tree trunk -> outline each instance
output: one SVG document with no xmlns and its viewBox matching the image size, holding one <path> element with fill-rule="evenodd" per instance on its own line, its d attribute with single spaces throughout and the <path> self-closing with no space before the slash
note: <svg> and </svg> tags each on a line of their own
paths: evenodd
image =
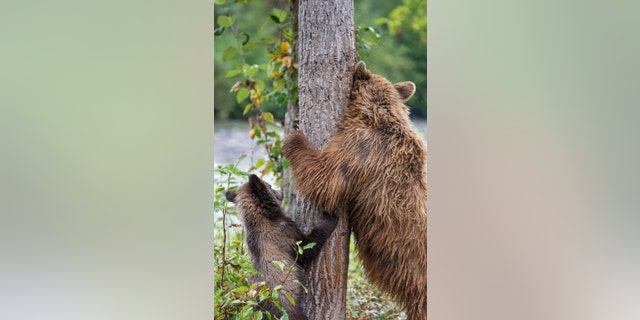
<svg viewBox="0 0 640 320">
<path fill-rule="evenodd" d="M 287 118 L 286 131 L 291 130 L 294 120 L 297 119 L 299 128 L 305 133 L 310 143 L 321 150 L 335 133 L 348 103 L 353 71 L 357 57 L 354 38 L 354 9 L 352 0 L 305 0 L 293 2 L 293 10 L 298 14 L 296 23 L 298 35 L 296 46 L 298 61 L 298 104 L 293 103 L 289 105 Z M 309 291 L 301 302 L 309 319 L 346 319 L 346 298 L 349 246 L 350 230 L 345 212 L 335 212 L 340 216 L 338 225 L 316 261 L 307 270 L 305 283 Z M 315 204 L 295 195 L 295 186 L 289 172 L 286 172 L 283 186 L 290 202 L 286 205 L 286 211 L 290 216 L 294 216 L 304 232 L 309 232 L 316 223 L 316 218 L 319 212 Z"/>
</svg>

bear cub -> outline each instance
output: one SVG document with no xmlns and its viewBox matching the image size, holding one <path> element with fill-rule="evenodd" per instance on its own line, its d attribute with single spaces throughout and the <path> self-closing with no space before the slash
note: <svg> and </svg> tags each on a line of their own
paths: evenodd
<svg viewBox="0 0 640 320">
<path fill-rule="evenodd" d="M 427 319 L 427 211 L 426 146 L 420 137 L 413 132 L 408 109 L 404 104 L 415 92 L 415 85 L 411 82 L 392 83 L 380 76 L 370 73 L 363 62 L 359 62 L 355 68 L 349 104 L 337 131 L 321 152 L 315 148 L 301 131 L 295 131 L 288 135 L 283 144 L 282 153 L 289 160 L 299 194 L 316 203 L 325 210 L 332 212 L 339 208 L 346 209 L 359 254 L 371 282 L 394 297 L 404 305 L 409 319 Z"/>
<path fill-rule="evenodd" d="M 227 191 L 225 197 L 235 204 L 245 230 L 248 249 L 254 268 L 262 274 L 254 281 L 266 281 L 267 285 L 272 288 L 278 285 L 283 285 L 285 291 L 289 292 L 298 306 L 292 305 L 283 293 L 277 298 L 288 314 L 289 319 L 306 319 L 299 306 L 303 295 L 303 288 L 293 280 L 303 281 L 304 273 L 304 268 L 311 263 L 320 252 L 328 238 L 336 227 L 338 216 L 323 213 L 319 225 L 306 235 L 299 229 L 295 222 L 285 215 L 281 209 L 282 193 L 272 188 L 269 184 L 252 174 L 247 182 L 235 190 Z M 272 303 L 262 303 L 262 307 L 274 316 L 281 317 L 283 313 Z M 316 243 L 312 248 L 304 250 L 302 255 L 298 254 L 297 241 L 302 241 L 301 248 L 310 243 Z M 272 261 L 286 261 L 284 272 L 274 265 Z M 298 269 L 287 276 L 292 266 Z"/>
</svg>

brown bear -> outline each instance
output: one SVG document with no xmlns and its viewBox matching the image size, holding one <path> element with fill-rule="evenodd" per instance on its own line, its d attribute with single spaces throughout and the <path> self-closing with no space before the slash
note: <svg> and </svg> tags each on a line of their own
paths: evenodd
<svg viewBox="0 0 640 320">
<path fill-rule="evenodd" d="M 337 132 L 321 152 L 312 146 L 301 131 L 292 132 L 284 141 L 282 153 L 290 162 L 298 193 L 320 205 L 323 209 L 334 212 L 339 208 L 346 208 L 361 260 L 371 282 L 397 299 L 405 308 L 409 319 L 427 319 L 427 214 L 426 147 L 421 138 L 412 131 L 408 108 L 403 104 L 415 93 L 415 86 L 412 82 L 390 83 L 387 79 L 369 72 L 364 62 L 359 62 L 356 66 L 349 104 Z"/>
<path fill-rule="evenodd" d="M 227 191 L 225 195 L 228 200 L 235 203 L 246 232 L 246 240 L 249 252 L 254 268 L 263 274 L 252 280 L 259 281 L 265 281 L 270 289 L 283 284 L 283 289 L 293 297 L 295 302 L 302 301 L 303 289 L 295 280 L 302 282 L 304 275 L 304 268 L 318 255 L 337 223 L 337 215 L 323 214 L 319 226 L 312 230 L 308 235 L 304 235 L 295 223 L 283 213 L 281 207 L 282 193 L 271 188 L 269 184 L 252 174 L 247 182 L 236 190 Z M 300 307 L 292 305 L 282 291 L 277 298 L 286 311 L 289 319 L 306 319 Z M 262 302 L 261 307 L 270 312 L 273 316 L 282 317 L 282 312 L 272 303 L 266 303 Z M 316 243 L 312 248 L 304 250 L 301 256 L 298 251 L 297 241 L 301 241 L 301 248 L 310 243 Z M 286 267 L 282 270 L 273 264 L 274 261 L 286 261 Z M 291 267 L 295 267 L 296 271 L 291 271 Z"/>
</svg>

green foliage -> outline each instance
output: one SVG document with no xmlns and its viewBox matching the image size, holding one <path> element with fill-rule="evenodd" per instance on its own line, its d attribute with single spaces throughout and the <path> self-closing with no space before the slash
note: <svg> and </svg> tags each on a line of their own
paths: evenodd
<svg viewBox="0 0 640 320">
<path fill-rule="evenodd" d="M 355 27 L 356 43 L 356 47 L 358 54 L 361 59 L 368 57 L 371 51 L 372 47 L 376 47 L 380 45 L 380 34 L 379 30 L 373 27 L 369 26 L 365 24 L 362 24 Z"/>
<path fill-rule="evenodd" d="M 215 68 L 216 78 L 214 104 L 216 119 L 249 117 L 254 125 L 265 132 L 264 122 L 274 123 L 279 122 L 284 118 L 287 102 L 297 100 L 297 65 L 292 50 L 296 38 L 292 29 L 293 17 L 281 8 L 271 7 L 270 2 L 258 1 L 249 5 L 246 0 L 216 6 L 215 50 Z M 235 99 L 229 99 L 229 90 L 236 95 Z M 272 116 L 262 119 L 266 111 Z"/>
<path fill-rule="evenodd" d="M 426 0 L 403 0 L 403 4 L 397 7 L 390 12 L 389 16 L 376 19 L 375 22 L 378 25 L 387 25 L 391 34 L 400 34 L 407 30 L 410 30 L 418 34 L 420 41 L 426 43 L 427 41 L 427 9 Z"/>
<path fill-rule="evenodd" d="M 293 17 L 280 8 L 269 8 L 268 13 L 256 31 L 255 15 L 240 13 L 258 12 L 266 7 L 263 1 L 248 6 L 239 2 L 216 7 L 217 11 L 226 12 L 217 16 L 216 43 L 220 45 L 222 63 L 217 63 L 216 68 L 227 69 L 224 78 L 236 80 L 227 90 L 236 96 L 234 101 L 225 101 L 238 107 L 231 113 L 248 119 L 251 129 L 249 136 L 256 141 L 256 146 L 263 146 L 268 158 L 257 160 L 254 167 L 264 175 L 273 173 L 277 184 L 280 180 L 283 167 L 281 152 L 282 144 L 282 125 L 288 102 L 297 100 L 297 63 L 295 63 L 292 48 L 296 39 L 292 29 Z M 214 108 L 218 109 L 217 103 Z"/>
</svg>

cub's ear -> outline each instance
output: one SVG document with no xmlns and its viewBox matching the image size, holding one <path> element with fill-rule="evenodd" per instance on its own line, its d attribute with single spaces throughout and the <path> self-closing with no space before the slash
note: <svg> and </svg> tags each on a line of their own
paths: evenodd
<svg viewBox="0 0 640 320">
<path fill-rule="evenodd" d="M 263 182 L 257 175 L 253 174 L 252 173 L 249 177 L 249 182 L 255 184 L 263 184 Z"/>
<path fill-rule="evenodd" d="M 401 82 L 394 85 L 395 88 L 399 94 L 402 100 L 405 101 L 409 100 L 414 94 L 416 89 L 416 87 L 414 83 L 410 81 L 405 81 L 407 82 Z"/>
<path fill-rule="evenodd" d="M 256 175 L 255 174 L 251 174 L 249 177 L 249 178 L 248 182 L 251 187 L 251 190 L 261 190 L 265 189 L 265 185 L 267 184 Z"/>
<path fill-rule="evenodd" d="M 235 203 L 236 198 L 237 194 L 237 190 L 230 190 L 232 191 L 227 191 L 225 194 L 226 199 L 231 202 Z"/>
<path fill-rule="evenodd" d="M 371 75 L 371 73 L 367 70 L 366 65 L 363 61 L 359 61 L 356 65 L 354 75 L 354 79 L 362 80 L 366 80 L 370 79 Z"/>
</svg>

